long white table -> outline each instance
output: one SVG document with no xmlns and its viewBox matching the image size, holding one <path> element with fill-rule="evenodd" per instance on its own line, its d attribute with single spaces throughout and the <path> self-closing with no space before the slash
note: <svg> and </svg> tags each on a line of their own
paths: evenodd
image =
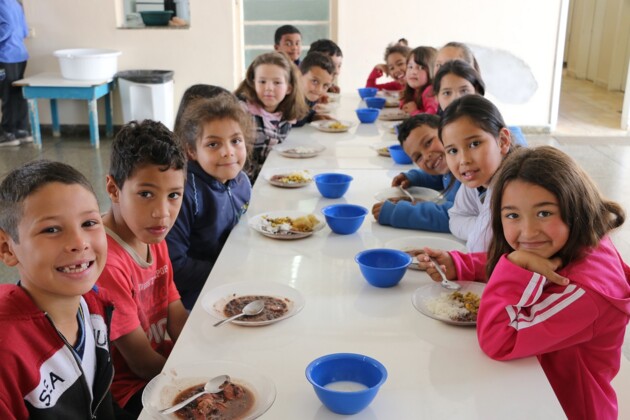
<svg viewBox="0 0 630 420">
<path fill-rule="evenodd" d="M 336 200 L 321 198 L 314 185 L 298 189 L 277 189 L 260 178 L 254 187 L 250 209 L 231 234 L 200 296 L 220 285 L 242 281 L 273 281 L 296 288 L 305 297 L 305 308 L 296 316 L 268 326 L 251 328 L 229 325 L 218 328 L 211 326 L 215 321 L 199 303 L 195 306 L 164 370 L 184 364 L 223 360 L 249 364 L 274 381 L 277 391 L 276 401 L 262 418 L 283 420 L 340 418 L 321 405 L 303 373 L 309 362 L 322 355 L 339 352 L 354 352 L 374 357 L 385 365 L 390 375 L 376 398 L 366 410 L 352 417 L 359 419 L 533 419 L 561 419 L 565 416 L 535 357 L 508 362 L 496 362 L 484 355 L 478 346 L 475 329 L 448 325 L 422 315 L 412 305 L 411 298 L 415 288 L 432 282 L 424 272 L 408 271 L 399 286 L 387 289 L 372 288 L 362 277 L 354 260 L 355 254 L 365 249 L 383 246 L 389 240 L 406 236 L 452 236 L 443 234 L 395 229 L 378 225 L 369 214 L 358 233 L 344 236 L 335 234 L 327 227 L 308 238 L 292 241 L 281 241 L 265 237 L 247 227 L 247 219 L 265 211 L 298 210 L 319 214 L 321 208 L 333 202 L 349 202 L 371 208 L 376 192 L 389 186 L 392 176 L 405 168 L 377 155 L 368 145 L 396 138 L 375 125 L 362 125 L 345 134 L 319 133 L 310 126 L 292 130 L 288 142 L 316 141 L 327 146 L 326 154 L 313 159 L 286 159 L 273 152 L 263 168 L 284 167 L 308 168 L 314 172 L 339 171 L 353 176 L 354 180 L 345 196 Z M 350 113 L 359 101 L 351 96 L 342 98 L 341 118 L 352 119 Z M 150 418 L 146 412 L 140 418 Z"/>
</svg>

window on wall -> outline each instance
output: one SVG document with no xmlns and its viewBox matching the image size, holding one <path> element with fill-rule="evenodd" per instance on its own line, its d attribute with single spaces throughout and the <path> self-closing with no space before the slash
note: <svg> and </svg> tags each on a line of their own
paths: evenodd
<svg viewBox="0 0 630 420">
<path fill-rule="evenodd" d="M 189 0 L 123 0 L 124 17 L 122 27 L 125 28 L 143 28 L 148 27 L 144 23 L 140 12 L 167 11 L 172 12 L 170 21 L 167 26 L 166 22 L 159 23 L 154 20 L 151 26 L 156 25 L 155 27 L 166 26 L 170 28 L 188 27 L 190 23 Z"/>
<path fill-rule="evenodd" d="M 307 53 L 309 45 L 317 39 L 330 38 L 330 11 L 329 0 L 243 0 L 244 46 L 244 64 L 246 68 L 256 56 L 262 53 L 272 51 L 274 47 L 274 33 L 278 27 L 288 24 L 297 27 L 302 35 L 302 57 Z"/>
</svg>

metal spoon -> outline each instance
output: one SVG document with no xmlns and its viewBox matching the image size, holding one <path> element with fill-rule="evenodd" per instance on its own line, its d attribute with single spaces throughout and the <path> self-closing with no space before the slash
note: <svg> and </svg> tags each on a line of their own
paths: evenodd
<svg viewBox="0 0 630 420">
<path fill-rule="evenodd" d="M 429 257 L 431 262 L 433 263 L 436 269 L 440 275 L 442 279 L 441 283 L 442 287 L 452 290 L 458 290 L 462 287 L 460 285 L 447 279 L 445 274 L 443 270 L 441 268 L 439 264 L 433 257 Z"/>
<path fill-rule="evenodd" d="M 209 380 L 204 386 L 204 390 L 179 403 L 172 406 L 172 407 L 160 410 L 160 414 L 169 414 L 174 412 L 182 408 L 196 399 L 205 394 L 212 394 L 217 393 L 222 391 L 221 385 L 223 385 L 226 381 L 230 381 L 230 377 L 227 375 L 221 375 L 216 377 Z"/>
<path fill-rule="evenodd" d="M 213 325 L 215 327 L 219 326 L 225 323 L 233 320 L 243 316 L 251 316 L 256 315 L 262 312 L 265 306 L 264 300 L 260 299 L 249 303 L 243 308 L 242 312 L 238 314 L 225 319 L 218 322 Z"/>
<path fill-rule="evenodd" d="M 408 191 L 401 186 L 398 187 L 402 194 L 404 195 L 411 200 L 411 204 L 415 204 L 416 202 L 416 198 Z"/>
</svg>

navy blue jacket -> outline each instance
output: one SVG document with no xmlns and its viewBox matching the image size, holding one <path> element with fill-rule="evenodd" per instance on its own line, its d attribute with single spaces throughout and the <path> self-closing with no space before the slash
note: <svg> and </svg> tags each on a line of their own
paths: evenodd
<svg viewBox="0 0 630 420">
<path fill-rule="evenodd" d="M 247 209 L 251 195 L 251 185 L 246 174 L 241 171 L 236 178 L 223 184 L 204 171 L 196 161 L 188 161 L 187 180 L 182 205 L 178 218 L 166 239 L 174 273 L 174 280 L 185 307 L 191 310 L 219 254 L 231 231 Z"/>
</svg>

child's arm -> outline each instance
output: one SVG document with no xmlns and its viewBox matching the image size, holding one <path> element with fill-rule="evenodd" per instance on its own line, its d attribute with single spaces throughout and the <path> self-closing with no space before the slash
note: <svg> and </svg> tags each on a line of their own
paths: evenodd
<svg viewBox="0 0 630 420">
<path fill-rule="evenodd" d="M 377 64 L 373 69 L 369 75 L 366 83 L 366 87 L 374 87 L 380 90 L 382 89 L 389 90 L 402 90 L 404 87 L 400 85 L 400 83 L 393 81 L 380 84 L 377 83 L 376 80 L 381 77 L 385 74 L 387 74 L 387 68 L 385 64 Z"/>
<path fill-rule="evenodd" d="M 587 293 L 575 283 L 565 287 L 552 285 L 545 287 L 546 277 L 525 269 L 509 261 L 504 255 L 498 262 L 484 291 L 477 320 L 477 330 L 480 346 L 487 355 L 498 360 L 508 360 L 551 352 L 589 340 L 592 336 L 593 324 L 600 314 L 597 305 Z"/>
<path fill-rule="evenodd" d="M 407 201 L 400 201 L 396 203 L 389 201 L 384 202 L 375 204 L 372 211 L 379 224 L 392 226 L 398 228 L 423 230 L 437 232 L 442 232 L 446 233 L 450 232 L 449 227 L 449 217 L 448 212 L 454 203 L 447 201 L 439 204 L 431 202 L 421 202 L 414 205 Z"/>
<path fill-rule="evenodd" d="M 124 358 L 131 371 L 142 379 L 149 380 L 160 373 L 166 361 L 165 357 L 158 353 L 153 349 L 147 336 L 139 325 L 136 329 L 129 333 L 116 339 L 113 343 Z"/>
<path fill-rule="evenodd" d="M 467 240 L 476 223 L 479 213 L 478 207 L 475 202 L 477 191 L 467 187 L 460 187 L 455 197 L 453 205 L 449 210 L 449 228 L 452 234 L 458 238 L 463 240 Z"/>
<path fill-rule="evenodd" d="M 175 300 L 168 305 L 167 331 L 169 336 L 173 342 L 176 342 L 186 322 L 188 317 L 188 313 L 182 304 L 181 300 Z"/>
</svg>

